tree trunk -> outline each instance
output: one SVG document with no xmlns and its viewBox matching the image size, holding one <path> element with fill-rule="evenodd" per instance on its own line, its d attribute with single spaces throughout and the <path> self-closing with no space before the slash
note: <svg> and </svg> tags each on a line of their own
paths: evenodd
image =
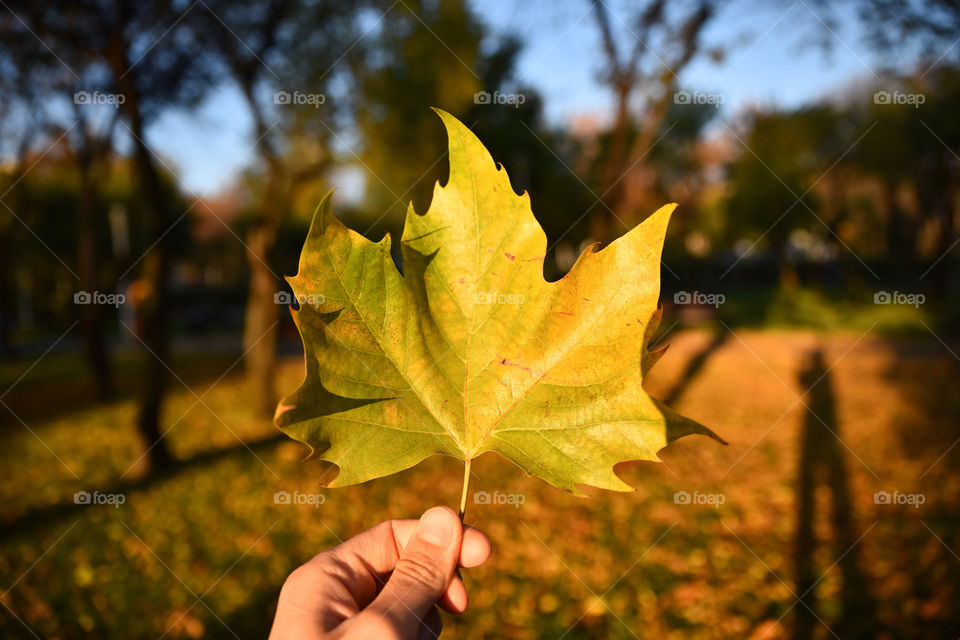
<svg viewBox="0 0 960 640">
<path fill-rule="evenodd" d="M 0 232 L 0 358 L 16 358 L 16 351 L 11 340 L 11 332 L 13 328 L 16 300 L 16 290 L 12 280 L 13 271 L 11 226 L 14 222 L 11 215 L 9 220 L 3 223 L 3 228 Z"/>
<path fill-rule="evenodd" d="M 946 255 L 953 247 L 956 240 L 956 207 L 957 193 L 955 188 L 945 183 L 940 193 L 937 209 L 938 216 L 938 232 L 937 255 Z"/>
<path fill-rule="evenodd" d="M 167 319 L 169 304 L 170 235 L 166 233 L 173 222 L 159 175 L 145 141 L 145 129 L 134 77 L 134 68 L 129 67 L 123 33 L 114 34 L 111 61 L 118 88 L 125 97 L 123 107 L 130 123 L 134 148 L 134 159 L 143 201 L 150 241 L 155 242 L 144 256 L 141 277 L 143 284 L 138 311 L 142 335 L 138 336 L 146 351 L 137 422 L 138 429 L 147 447 L 151 470 L 156 471 L 169 466 L 173 460 L 160 429 L 161 407 L 167 381 L 167 360 L 169 356 L 169 329 Z"/>
<path fill-rule="evenodd" d="M 17 350 L 12 340 L 11 333 L 16 323 L 17 297 L 19 286 L 14 280 L 15 261 L 14 256 L 15 236 L 14 231 L 16 222 L 13 215 L 7 208 L 14 212 L 22 208 L 22 200 L 21 191 L 23 187 L 21 180 L 26 170 L 26 157 L 30 133 L 26 133 L 19 147 L 15 167 L 10 179 L 11 186 L 4 186 L 4 191 L 9 193 L 5 200 L 6 207 L 0 208 L 5 219 L 0 225 L 0 356 L 12 359 L 18 357 Z"/>
<path fill-rule="evenodd" d="M 246 310 L 244 333 L 245 364 L 248 376 L 256 395 L 259 414 L 272 419 L 278 402 L 275 382 L 277 355 L 277 304 L 274 295 L 279 292 L 280 284 L 269 266 L 279 226 L 288 204 L 289 189 L 283 189 L 283 167 L 270 141 L 266 124 L 255 95 L 254 87 L 247 77 L 241 76 L 239 80 L 254 122 L 257 139 L 257 147 L 267 172 L 266 184 L 258 210 L 258 217 L 246 237 L 247 250 L 246 254 L 250 273 L 250 282 Z"/>
<path fill-rule="evenodd" d="M 95 214 L 97 203 L 97 192 L 92 174 L 91 158 L 80 158 L 79 165 L 81 184 L 81 192 L 78 207 L 78 272 L 81 290 L 91 292 L 99 290 L 99 283 L 97 259 Z M 86 353 L 96 387 L 98 397 L 103 400 L 113 397 L 114 391 L 110 361 L 104 334 L 105 314 L 105 306 L 98 304 L 88 304 L 81 308 L 81 325 L 84 338 Z M 81 150 L 82 155 L 88 150 Z"/>
<path fill-rule="evenodd" d="M 703 0 L 689 13 L 681 25 L 671 28 L 664 13 L 665 1 L 653 2 L 637 15 L 641 35 L 631 32 L 637 42 L 632 53 L 622 60 L 611 27 L 606 5 L 598 0 L 590 0 L 601 37 L 607 64 L 606 80 L 616 95 L 616 114 L 607 156 L 601 176 L 604 193 L 601 197 L 603 205 L 592 210 L 591 233 L 593 239 L 607 244 L 617 236 L 618 223 L 630 217 L 623 212 L 626 190 L 623 185 L 624 176 L 647 153 L 659 134 L 667 113 L 678 73 L 688 65 L 698 50 L 699 38 L 703 28 L 715 13 L 710 1 Z M 644 43 L 654 31 L 662 32 L 681 45 L 675 57 L 669 63 L 657 58 L 667 72 L 644 73 L 641 56 L 647 47 Z M 632 90 L 658 84 L 663 92 L 648 110 L 635 136 L 630 128 L 629 102 Z"/>
<path fill-rule="evenodd" d="M 601 202 L 595 207 L 591 217 L 591 236 L 593 240 L 606 244 L 612 241 L 616 235 L 615 217 L 622 204 L 624 191 L 623 174 L 625 170 L 630 136 L 629 96 L 632 86 L 624 83 L 615 87 L 617 99 L 616 115 L 614 125 L 612 129 L 602 176 L 602 187 L 604 191 L 601 197 Z"/>
<path fill-rule="evenodd" d="M 775 250 L 776 254 L 775 256 L 778 275 L 778 285 L 781 290 L 792 290 L 798 288 L 799 284 L 799 275 L 797 271 L 796 265 L 789 254 L 789 235 L 785 233 L 779 233 L 775 232 L 770 234 L 771 238 L 771 245 Z"/>
<path fill-rule="evenodd" d="M 935 199 L 934 215 L 937 228 L 937 237 L 935 248 L 937 258 L 949 255 L 957 239 L 955 236 L 956 196 L 955 190 L 946 184 L 944 184 Z M 935 268 L 930 272 L 932 291 L 938 300 L 946 300 L 949 296 L 952 269 L 949 260 L 945 259 Z"/>
<path fill-rule="evenodd" d="M 956 191 L 951 187 L 950 174 L 937 165 L 931 166 L 927 163 L 918 165 L 918 172 L 913 184 L 921 213 L 930 220 L 934 228 L 935 236 L 932 243 L 930 261 L 940 261 L 924 276 L 924 282 L 937 299 L 944 300 L 948 295 L 950 280 L 950 261 L 942 259 L 949 254 L 956 239 L 954 235 L 954 223 Z"/>
<path fill-rule="evenodd" d="M 250 273 L 250 281 L 244 330 L 244 344 L 247 372 L 256 394 L 259 413 L 272 418 L 278 402 L 275 382 L 277 337 L 277 308 L 275 294 L 279 291 L 275 276 L 264 262 L 269 259 L 276 233 L 265 224 L 258 224 L 247 235 L 247 256 Z"/>
<path fill-rule="evenodd" d="M 149 449 L 151 468 L 155 470 L 168 466 L 173 461 L 162 435 L 160 425 L 161 407 L 167 381 L 166 362 L 169 356 L 169 329 L 167 319 L 169 300 L 169 281 L 170 260 L 168 243 L 161 236 L 171 223 L 163 201 L 162 189 L 148 149 L 141 142 L 136 144 L 136 161 L 144 193 L 151 202 L 147 204 L 149 236 L 160 239 L 144 257 L 141 279 L 144 285 L 139 311 L 142 334 L 140 338 L 147 352 L 145 360 L 137 423 L 142 436 Z M 142 127 L 133 127 L 134 134 L 142 139 Z"/>
</svg>

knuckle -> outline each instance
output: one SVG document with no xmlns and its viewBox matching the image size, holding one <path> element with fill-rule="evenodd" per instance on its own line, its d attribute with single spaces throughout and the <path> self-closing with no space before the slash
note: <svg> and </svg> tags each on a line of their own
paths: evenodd
<svg viewBox="0 0 960 640">
<path fill-rule="evenodd" d="M 448 580 L 446 573 L 435 561 L 432 557 L 420 552 L 414 552 L 401 557 L 398 561 L 394 570 L 394 574 L 412 582 L 422 584 L 436 591 L 441 591 L 446 587 Z"/>
<path fill-rule="evenodd" d="M 288 576 L 284 583 L 284 587 L 288 589 L 309 589 L 313 588 L 335 569 L 335 563 L 329 552 L 325 552 L 316 556 L 306 563 L 293 570 Z"/>
<path fill-rule="evenodd" d="M 312 586 L 317 580 L 317 573 L 316 568 L 312 566 L 309 563 L 299 567 L 289 574 L 283 585 L 284 590 L 289 591 L 297 591 Z"/>
</svg>

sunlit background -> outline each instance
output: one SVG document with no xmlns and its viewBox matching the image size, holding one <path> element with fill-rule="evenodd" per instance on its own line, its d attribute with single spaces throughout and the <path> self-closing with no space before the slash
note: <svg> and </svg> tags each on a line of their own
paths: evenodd
<svg viewBox="0 0 960 640">
<path fill-rule="evenodd" d="M 322 488 L 334 473 L 273 427 L 273 408 L 302 376 L 302 349 L 288 311 L 292 276 L 313 208 L 330 188 L 340 219 L 371 239 L 400 234 L 408 202 L 425 212 L 435 182 L 448 174 L 444 129 L 429 107 L 443 107 L 473 129 L 531 202 L 548 238 L 544 277 L 558 279 L 591 242 L 609 243 L 666 202 L 678 202 L 662 260 L 663 323 L 655 342 L 671 348 L 648 377 L 647 391 L 722 434 L 729 447 L 701 438 L 681 440 L 661 453 L 665 464 L 625 463 L 618 470 L 638 491 L 568 496 L 493 455 L 477 459 L 466 520 L 488 533 L 496 549 L 489 565 L 466 573 L 471 610 L 446 622 L 448 638 L 954 638 L 960 636 L 960 401 L 959 388 L 960 4 L 938 0 L 675 0 L 464 1 L 460 0 L 257 0 L 0 2 L 0 636 L 14 638 L 264 638 L 285 576 L 311 556 L 388 517 L 415 517 L 431 505 L 458 503 L 463 463 L 439 457 L 395 476 L 336 491 Z"/>
</svg>

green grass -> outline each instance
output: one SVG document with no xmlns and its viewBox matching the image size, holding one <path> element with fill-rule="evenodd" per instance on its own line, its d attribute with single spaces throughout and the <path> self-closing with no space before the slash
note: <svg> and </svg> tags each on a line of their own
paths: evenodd
<svg viewBox="0 0 960 640">
<path fill-rule="evenodd" d="M 873 291 L 864 291 L 856 295 L 800 287 L 787 290 L 774 288 L 770 289 L 730 292 L 714 316 L 730 326 L 772 329 L 811 329 L 822 332 L 841 331 L 863 332 L 871 328 L 879 333 L 926 333 L 925 325 L 937 327 L 937 317 L 928 304 L 913 306 L 901 304 L 873 304 Z M 703 321 L 688 324 L 703 325 Z"/>
</svg>

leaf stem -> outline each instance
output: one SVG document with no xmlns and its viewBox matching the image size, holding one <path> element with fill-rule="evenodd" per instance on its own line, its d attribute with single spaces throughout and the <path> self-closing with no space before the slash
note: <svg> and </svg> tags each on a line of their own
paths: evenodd
<svg viewBox="0 0 960 640">
<path fill-rule="evenodd" d="M 462 524 L 464 520 L 470 478 L 472 459 L 467 459 L 465 462 L 464 471 L 464 475 L 462 493 L 460 502 L 459 515 Z"/>
</svg>

